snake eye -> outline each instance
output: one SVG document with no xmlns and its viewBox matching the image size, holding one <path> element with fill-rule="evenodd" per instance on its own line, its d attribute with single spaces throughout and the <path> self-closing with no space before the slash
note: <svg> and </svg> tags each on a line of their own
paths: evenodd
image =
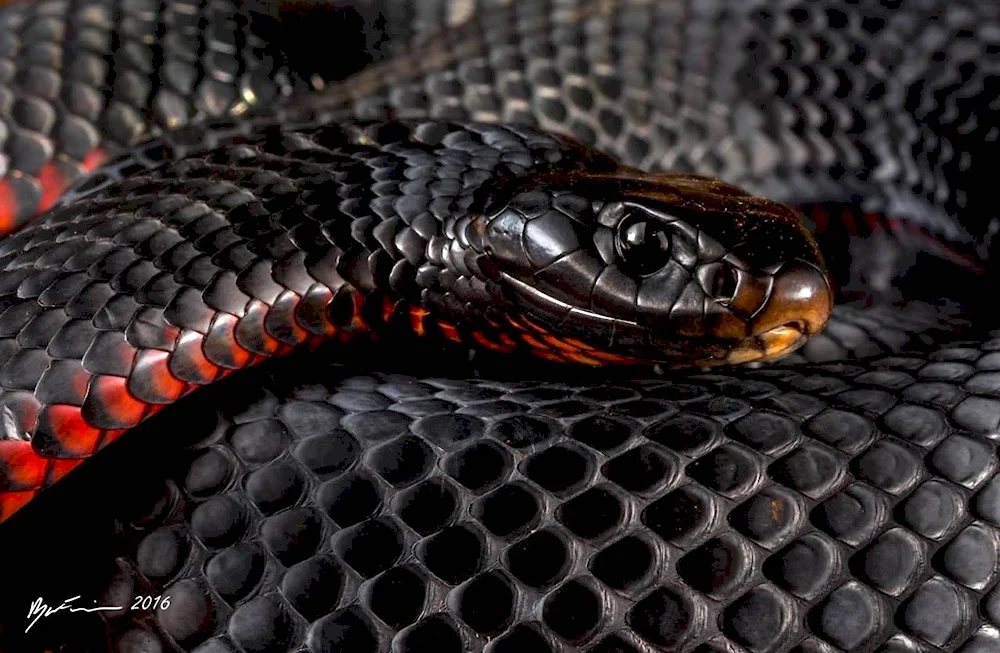
<svg viewBox="0 0 1000 653">
<path fill-rule="evenodd" d="M 620 256 L 626 269 L 640 275 L 649 275 L 664 267 L 668 261 L 671 242 L 664 224 L 659 221 L 642 216 L 626 217 L 620 224 L 617 242 Z"/>
</svg>

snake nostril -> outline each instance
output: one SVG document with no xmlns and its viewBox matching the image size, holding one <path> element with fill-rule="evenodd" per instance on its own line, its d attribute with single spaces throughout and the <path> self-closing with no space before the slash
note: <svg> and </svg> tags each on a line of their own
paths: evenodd
<svg viewBox="0 0 1000 653">
<path fill-rule="evenodd" d="M 715 271 L 711 281 L 710 294 L 717 301 L 727 301 L 732 300 L 736 293 L 738 282 L 737 274 L 731 266 L 723 264 Z"/>
</svg>

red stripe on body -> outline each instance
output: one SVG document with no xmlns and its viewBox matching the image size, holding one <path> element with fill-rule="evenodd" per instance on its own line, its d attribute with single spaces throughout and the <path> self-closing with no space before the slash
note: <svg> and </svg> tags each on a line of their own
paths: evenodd
<svg viewBox="0 0 1000 653">
<path fill-rule="evenodd" d="M 3 485 L 2 490 L 18 492 L 39 487 L 44 484 L 48 473 L 48 469 L 51 459 L 40 457 L 31 447 L 30 442 L 19 440 L 0 440 L 0 467 L 3 471 Z"/>
<path fill-rule="evenodd" d="M 240 319 L 229 313 L 219 312 L 216 316 L 209 334 L 205 339 L 205 351 L 209 359 L 216 365 L 231 369 L 240 369 L 251 364 L 253 357 L 252 353 L 240 345 L 236 336 L 236 328 Z"/>
<path fill-rule="evenodd" d="M 18 510 L 28 503 L 37 494 L 38 490 L 28 490 L 30 491 L 12 492 L 0 492 L 0 522 L 7 519 Z"/>
<path fill-rule="evenodd" d="M 265 361 L 269 356 L 255 354 L 241 346 L 238 332 L 239 318 L 224 312 L 217 312 L 208 335 L 190 331 L 175 332 L 178 328 L 164 323 L 156 325 L 166 341 L 176 342 L 173 352 L 150 348 L 139 349 L 135 354 L 128 377 L 95 374 L 86 393 L 84 408 L 64 404 L 43 406 L 38 418 L 36 442 L 44 443 L 46 455 L 38 453 L 27 440 L 0 440 L 0 522 L 24 506 L 41 489 L 55 482 L 86 458 L 120 437 L 131 428 L 202 385 L 226 376 L 237 368 Z M 269 310 L 281 311 L 280 316 L 286 316 L 288 305 L 269 307 L 258 300 L 243 322 L 246 335 L 275 355 L 290 353 L 296 347 L 271 338 L 263 329 Z M 313 325 L 329 335 L 338 333 L 326 306 L 316 305 L 324 324 Z M 353 327 L 367 327 L 360 315 L 363 298 L 354 292 L 351 298 Z M 313 347 L 328 338 L 312 335 L 296 323 L 293 333 Z M 29 408 L 38 401 L 28 393 L 24 393 L 26 401 L 7 405 L 17 407 L 22 403 Z M 17 419 L 24 423 L 25 415 L 15 414 Z"/>
<path fill-rule="evenodd" d="M 857 220 L 852 207 L 836 205 L 836 212 L 832 217 L 827 207 L 820 204 L 808 204 L 798 207 L 801 212 L 814 223 L 814 234 L 818 237 L 823 235 L 835 225 L 839 225 L 850 238 L 863 238 L 879 232 L 891 234 L 903 242 L 920 248 L 928 253 L 955 264 L 977 275 L 985 274 L 985 265 L 976 253 L 964 251 L 962 243 L 956 244 L 942 239 L 926 228 L 905 219 L 878 212 L 863 212 Z M 865 232 L 861 232 L 861 227 L 867 228 Z"/>
<path fill-rule="evenodd" d="M 857 229 L 857 225 L 855 220 L 853 211 L 849 209 L 845 209 L 841 214 L 840 219 L 849 235 L 856 236 L 860 235 Z"/>
<path fill-rule="evenodd" d="M 147 349 L 140 352 L 136 359 L 135 365 L 129 378 L 128 389 L 131 394 L 151 404 L 167 404 L 177 400 L 183 393 L 187 384 L 173 376 L 169 369 L 169 360 L 171 352 L 153 349 Z"/>
<path fill-rule="evenodd" d="M 15 190 L 8 179 L 0 180 L 0 234 L 6 234 L 13 230 L 17 223 L 17 219 L 19 210 L 19 206 Z"/>
<path fill-rule="evenodd" d="M 36 214 L 48 210 L 62 195 L 75 179 L 67 179 L 54 159 L 45 164 L 39 172 L 38 179 L 41 186 L 41 198 L 35 212 Z M 82 173 L 87 174 L 95 170 L 107 160 L 107 154 L 100 148 L 94 148 L 78 163 Z"/>
<path fill-rule="evenodd" d="M 426 334 L 426 330 L 424 322 L 424 318 L 430 313 L 421 307 L 411 307 L 409 312 L 411 329 L 419 336 L 423 336 Z"/>
<path fill-rule="evenodd" d="M 883 223 L 883 216 L 880 214 L 869 212 L 864 212 L 862 215 L 863 219 L 871 232 L 882 231 L 886 230 Z"/>
<path fill-rule="evenodd" d="M 39 427 L 52 435 L 60 444 L 66 457 L 75 457 L 80 458 L 92 455 L 100 448 L 102 437 L 102 429 L 92 426 L 86 422 L 79 407 L 60 404 L 46 406 L 42 411 L 39 418 Z"/>
<path fill-rule="evenodd" d="M 51 464 L 46 485 L 50 485 L 63 478 L 66 474 L 77 466 L 84 459 L 51 459 Z M 105 433 L 105 443 L 111 440 L 114 433 L 121 433 L 119 432 L 109 431 Z"/>
<path fill-rule="evenodd" d="M 92 172 L 105 163 L 108 159 L 108 154 L 101 148 L 95 148 L 85 155 L 81 162 L 81 166 L 86 173 Z"/>
<path fill-rule="evenodd" d="M 40 200 L 32 212 L 32 217 L 50 208 L 62 195 L 75 179 L 67 179 L 55 160 L 51 160 L 42 166 L 37 177 L 41 190 Z M 0 234 L 5 234 L 14 230 L 18 225 L 18 218 L 22 211 L 28 208 L 20 205 L 15 188 L 7 178 L 0 181 Z M 68 163 L 77 166 L 82 174 L 89 174 L 105 163 L 109 158 L 107 152 L 100 148 L 95 148 L 86 154 L 81 161 Z M 16 171 L 12 174 L 23 175 L 22 171 Z"/>
<path fill-rule="evenodd" d="M 143 418 L 147 410 L 147 404 L 137 399 L 127 391 L 127 378 L 109 375 L 102 375 L 95 378 L 90 389 L 91 396 L 89 399 L 103 407 L 114 422 L 105 423 L 105 426 L 115 426 L 119 428 L 127 428 L 138 424 Z"/>
<path fill-rule="evenodd" d="M 384 296 L 382 304 L 382 321 L 387 324 L 391 321 L 396 310 L 396 304 L 388 296 Z"/>
<path fill-rule="evenodd" d="M 170 371 L 177 378 L 190 383 L 204 385 L 213 382 L 219 373 L 220 367 L 212 363 L 206 356 L 204 352 L 204 344 L 205 338 L 198 332 L 185 330 L 177 341 L 177 345 L 169 362 Z"/>
<path fill-rule="evenodd" d="M 976 275 L 986 275 L 986 268 L 983 261 L 976 254 L 963 252 L 961 247 L 940 238 L 924 227 L 903 219 L 892 217 L 885 217 L 888 227 L 888 231 L 894 235 L 920 243 L 925 251 L 929 252 L 943 260 L 948 261 Z"/>
<path fill-rule="evenodd" d="M 0 440 L 0 477 L 5 485 L 0 491 L 0 523 L 29 502 L 38 492 L 40 488 L 60 480 L 63 476 L 82 462 L 84 458 L 70 458 L 60 459 L 43 457 L 33 450 L 29 442 L 17 440 Z"/>
<path fill-rule="evenodd" d="M 439 320 L 437 323 L 439 329 L 445 337 L 454 342 L 461 344 L 463 341 L 457 329 L 452 324 Z"/>
<path fill-rule="evenodd" d="M 489 339 L 481 332 L 477 331 L 472 332 L 472 336 L 479 345 L 496 352 L 505 353 L 511 352 L 516 347 L 500 342 L 496 342 Z"/>
<path fill-rule="evenodd" d="M 371 329 L 364 317 L 365 298 L 360 292 L 354 291 L 349 294 L 352 301 L 352 317 L 348 328 L 353 332 L 365 332 Z"/>
<path fill-rule="evenodd" d="M 67 181 L 55 162 L 51 161 L 43 166 L 39 173 L 38 178 L 41 188 L 41 195 L 36 212 L 43 212 L 52 206 L 55 202 L 63 193 L 66 189 L 68 185 Z"/>
</svg>

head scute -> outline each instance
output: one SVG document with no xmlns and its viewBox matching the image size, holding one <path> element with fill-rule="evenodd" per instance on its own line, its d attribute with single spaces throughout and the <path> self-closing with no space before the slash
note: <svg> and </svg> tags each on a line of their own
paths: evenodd
<svg viewBox="0 0 1000 653">
<path fill-rule="evenodd" d="M 672 365 L 707 365 L 767 359 L 792 351 L 825 324 L 833 300 L 819 249 L 793 210 L 752 195 L 720 180 L 680 174 L 651 175 L 628 169 L 613 172 L 552 174 L 506 180 L 457 231 L 470 256 L 462 271 L 484 275 L 483 296 L 514 324 L 533 324 L 551 338 L 578 343 L 578 353 L 601 362 L 657 362 Z M 513 336 L 537 342 L 538 332 Z"/>
</svg>

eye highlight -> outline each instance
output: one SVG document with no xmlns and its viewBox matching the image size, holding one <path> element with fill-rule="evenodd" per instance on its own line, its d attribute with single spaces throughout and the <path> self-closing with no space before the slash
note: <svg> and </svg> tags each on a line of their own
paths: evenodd
<svg viewBox="0 0 1000 653">
<path fill-rule="evenodd" d="M 633 215 L 624 217 L 618 228 L 617 246 L 623 269 L 641 275 L 649 275 L 663 268 L 668 262 L 671 245 L 671 240 L 664 224 L 660 221 L 645 215 Z"/>
</svg>

